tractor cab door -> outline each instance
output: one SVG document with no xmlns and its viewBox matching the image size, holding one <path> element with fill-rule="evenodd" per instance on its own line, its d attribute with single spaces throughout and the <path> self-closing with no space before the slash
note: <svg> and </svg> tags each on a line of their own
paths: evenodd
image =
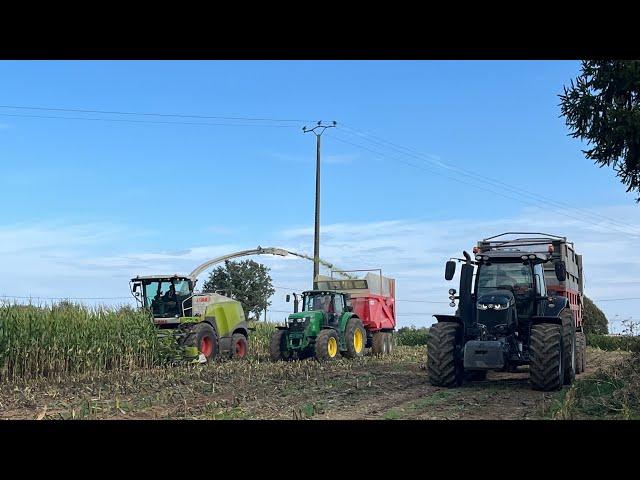
<svg viewBox="0 0 640 480">
<path fill-rule="evenodd" d="M 327 316 L 327 320 L 328 324 L 332 326 L 337 327 L 340 319 L 344 311 L 343 296 L 337 294 L 332 296 L 331 302 L 328 305 Z"/>
</svg>

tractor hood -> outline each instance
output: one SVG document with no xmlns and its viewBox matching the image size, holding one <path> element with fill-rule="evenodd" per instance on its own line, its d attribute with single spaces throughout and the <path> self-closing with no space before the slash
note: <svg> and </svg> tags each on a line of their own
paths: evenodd
<svg viewBox="0 0 640 480">
<path fill-rule="evenodd" d="M 291 319 L 305 319 L 311 317 L 320 317 L 324 316 L 322 311 L 302 311 L 304 312 L 291 313 L 288 318 Z"/>
</svg>

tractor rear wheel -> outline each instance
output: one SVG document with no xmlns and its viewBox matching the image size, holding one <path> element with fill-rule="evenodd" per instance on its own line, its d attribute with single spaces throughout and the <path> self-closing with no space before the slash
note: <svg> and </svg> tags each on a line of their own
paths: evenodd
<svg viewBox="0 0 640 480">
<path fill-rule="evenodd" d="M 366 342 L 366 332 L 360 319 L 356 318 L 351 318 L 348 322 L 345 331 L 345 339 L 347 350 L 343 352 L 343 355 L 348 358 L 354 358 L 360 356 L 363 354 Z"/>
<path fill-rule="evenodd" d="M 292 355 L 288 348 L 286 341 L 286 330 L 276 330 L 271 337 L 269 349 L 270 351 L 270 358 L 272 361 L 287 360 L 291 359 Z"/>
<path fill-rule="evenodd" d="M 316 339 L 315 348 L 315 356 L 317 360 L 322 361 L 334 360 L 338 356 L 339 346 L 339 340 L 338 335 L 334 329 L 326 329 L 325 330 L 321 330 Z"/>
<path fill-rule="evenodd" d="M 464 374 L 460 346 L 458 340 L 460 333 L 460 328 L 456 323 L 446 322 L 437 323 L 430 328 L 427 346 L 427 367 L 430 383 L 435 386 L 450 387 L 460 386 L 463 382 Z"/>
<path fill-rule="evenodd" d="M 576 366 L 576 332 L 572 313 L 569 309 L 565 309 L 561 315 L 562 320 L 563 338 L 563 361 L 564 377 L 563 381 L 566 386 L 570 384 L 575 380 Z"/>
<path fill-rule="evenodd" d="M 230 354 L 231 358 L 236 359 L 242 359 L 246 357 L 248 353 L 248 343 L 247 339 L 242 333 L 237 333 L 232 335 Z"/>
<path fill-rule="evenodd" d="M 202 353 L 208 362 L 214 360 L 217 356 L 219 347 L 218 343 L 218 339 L 215 331 L 211 325 L 205 322 L 200 322 L 191 327 L 183 343 L 183 346 L 190 347 L 196 347 L 199 353 Z"/>
<path fill-rule="evenodd" d="M 586 337 L 584 332 L 576 332 L 576 373 L 584 373 L 586 366 Z"/>
<path fill-rule="evenodd" d="M 553 324 L 538 324 L 532 326 L 530 337 L 530 351 L 531 355 L 530 370 L 530 379 L 532 386 L 535 390 L 549 391 L 554 390 L 558 390 L 562 388 L 564 378 L 563 345 L 562 326 Z"/>
<path fill-rule="evenodd" d="M 383 355 L 388 353 L 388 345 L 387 336 L 385 332 L 378 331 L 373 334 L 372 345 L 372 355 Z"/>
</svg>

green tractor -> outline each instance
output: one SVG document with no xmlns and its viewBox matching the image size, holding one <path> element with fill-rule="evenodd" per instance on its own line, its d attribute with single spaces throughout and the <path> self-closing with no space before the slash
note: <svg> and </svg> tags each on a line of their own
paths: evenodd
<svg viewBox="0 0 640 480">
<path fill-rule="evenodd" d="M 289 315 L 286 326 L 278 326 L 270 341 L 270 356 L 273 361 L 310 358 L 314 356 L 317 360 L 326 361 L 335 359 L 340 355 L 349 358 L 354 358 L 363 355 L 367 342 L 367 334 L 361 320 L 349 304 L 350 294 L 325 290 L 313 290 L 302 293 L 302 311 L 298 312 L 298 297 L 294 293 L 294 313 Z M 291 297 L 287 295 L 287 302 Z"/>
</svg>

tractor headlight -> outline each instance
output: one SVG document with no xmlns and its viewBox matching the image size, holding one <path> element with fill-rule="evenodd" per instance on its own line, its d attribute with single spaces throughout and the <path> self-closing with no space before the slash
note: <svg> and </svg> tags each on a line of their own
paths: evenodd
<svg viewBox="0 0 640 480">
<path fill-rule="evenodd" d="M 495 304 L 494 307 L 495 310 L 503 310 L 508 308 L 508 304 Z"/>
<path fill-rule="evenodd" d="M 478 303 L 477 305 L 477 309 L 482 310 L 487 310 L 488 306 L 487 305 L 482 303 Z"/>
</svg>

